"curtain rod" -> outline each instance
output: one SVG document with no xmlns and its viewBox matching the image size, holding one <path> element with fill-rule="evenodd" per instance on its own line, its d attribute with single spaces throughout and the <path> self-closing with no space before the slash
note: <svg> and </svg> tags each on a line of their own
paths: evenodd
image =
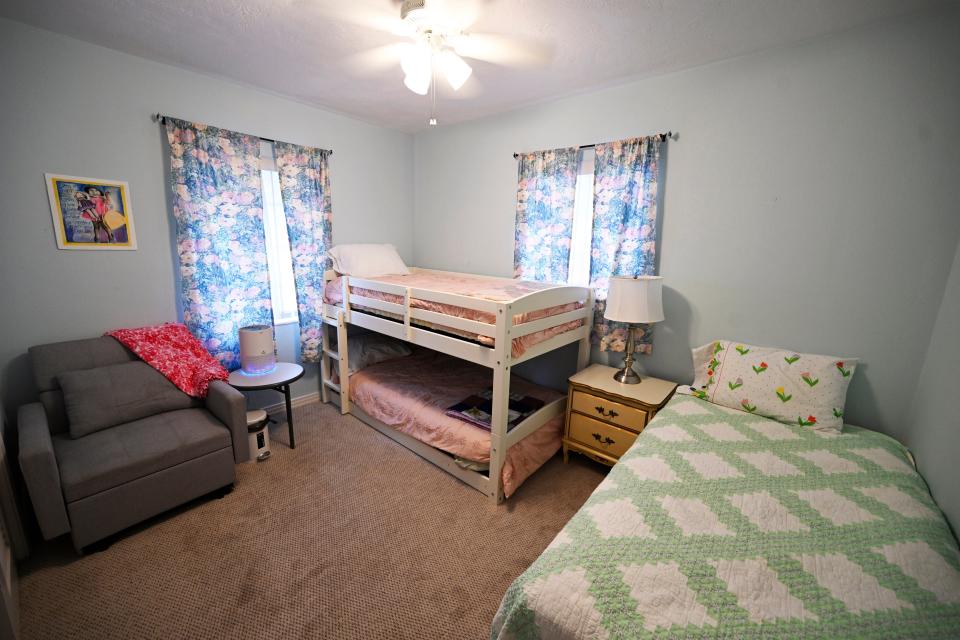
<svg viewBox="0 0 960 640">
<path fill-rule="evenodd" d="M 161 124 L 165 124 L 167 118 L 169 117 L 174 118 L 171 116 L 167 116 L 158 112 L 159 113 L 152 113 L 150 116 L 152 120 Z M 276 140 L 259 136 L 252 136 L 256 137 L 262 141 L 273 143 L 276 143 Z M 329 155 L 333 155 L 333 150 L 324 150 L 328 151 Z"/>
<path fill-rule="evenodd" d="M 676 139 L 677 133 L 672 131 L 668 131 L 652 135 L 664 137 L 662 139 Z M 582 149 L 593 148 L 601 144 L 607 144 L 605 143 L 593 143 L 591 144 L 581 145 L 577 148 Z M 521 154 L 519 153 L 514 153 L 513 156 L 516 160 Z"/>
</svg>

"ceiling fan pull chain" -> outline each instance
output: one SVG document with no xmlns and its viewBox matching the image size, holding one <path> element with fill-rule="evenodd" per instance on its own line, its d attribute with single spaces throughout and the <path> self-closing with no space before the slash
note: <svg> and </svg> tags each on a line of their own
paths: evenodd
<svg viewBox="0 0 960 640">
<path fill-rule="evenodd" d="M 431 115 L 427 125 L 431 126 L 437 126 L 436 110 L 437 100 L 437 64 L 431 64 L 431 71 L 432 77 L 431 82 L 432 100 Z M 432 54 L 432 62 L 436 54 Z"/>
</svg>

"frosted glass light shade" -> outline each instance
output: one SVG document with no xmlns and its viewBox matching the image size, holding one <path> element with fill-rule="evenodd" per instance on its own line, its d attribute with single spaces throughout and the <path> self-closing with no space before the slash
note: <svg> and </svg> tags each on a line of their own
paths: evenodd
<svg viewBox="0 0 960 640">
<path fill-rule="evenodd" d="M 424 75 L 430 75 L 431 71 L 432 56 L 432 52 L 429 46 L 425 43 L 417 43 L 415 44 L 405 44 L 401 45 L 402 48 L 400 61 L 403 72 L 407 75 L 419 76 Z"/>
<path fill-rule="evenodd" d="M 472 73 L 472 68 L 459 56 L 451 50 L 446 50 L 441 54 L 440 63 L 450 85 L 455 91 L 460 89 Z"/>
<path fill-rule="evenodd" d="M 405 45 L 401 55 L 401 68 L 405 74 L 404 83 L 407 88 L 420 95 L 426 95 L 430 86 L 432 75 L 432 52 L 428 44 L 422 43 Z"/>
<path fill-rule="evenodd" d="M 407 74 L 404 79 L 405 86 L 412 91 L 420 95 L 427 95 L 431 81 L 431 73 L 417 75 L 411 74 Z"/>
<path fill-rule="evenodd" d="M 607 301 L 604 316 L 608 320 L 627 323 L 650 323 L 664 320 L 664 316 L 662 304 L 662 276 L 639 276 L 637 277 L 610 277 Z"/>
</svg>

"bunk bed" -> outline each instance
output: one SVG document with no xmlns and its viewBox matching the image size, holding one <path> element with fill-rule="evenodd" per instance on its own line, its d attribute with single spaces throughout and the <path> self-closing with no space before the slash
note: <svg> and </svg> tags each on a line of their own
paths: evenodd
<svg viewBox="0 0 960 640">
<path fill-rule="evenodd" d="M 587 287 L 566 286 L 415 268 L 409 274 L 361 278 L 325 272 L 321 369 L 321 400 L 340 404 L 341 413 L 353 415 L 499 503 L 504 499 L 504 471 L 508 451 L 533 433 L 557 431 L 564 412 L 565 397 L 556 393 L 539 409 L 509 429 L 508 414 L 512 367 L 574 342 L 579 344 L 577 369 L 585 367 L 589 358 L 593 305 L 593 292 Z M 371 415 L 352 402 L 347 333 L 349 324 L 383 334 L 487 368 L 492 375 L 492 416 L 489 435 L 489 467 L 487 471 L 465 468 L 449 450 L 430 445 L 414 428 L 396 428 Z M 462 421 L 464 433 L 480 431 L 478 427 Z M 377 394 L 367 390 L 367 398 Z"/>
</svg>

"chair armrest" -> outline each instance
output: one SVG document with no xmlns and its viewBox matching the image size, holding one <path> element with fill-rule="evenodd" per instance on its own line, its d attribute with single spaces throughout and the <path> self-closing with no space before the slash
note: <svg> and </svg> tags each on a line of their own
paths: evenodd
<svg viewBox="0 0 960 640">
<path fill-rule="evenodd" d="M 62 492 L 59 471 L 47 420 L 43 405 L 39 403 L 32 403 L 20 407 L 18 414 L 19 453 L 18 457 L 21 469 L 36 516 L 44 538 L 49 540 L 71 530 Z"/>
<path fill-rule="evenodd" d="M 249 447 L 248 432 L 246 422 L 246 398 L 242 393 L 222 380 L 210 382 L 206 399 L 206 408 L 230 430 L 233 444 L 235 463 L 247 462 L 249 458 Z"/>
</svg>

